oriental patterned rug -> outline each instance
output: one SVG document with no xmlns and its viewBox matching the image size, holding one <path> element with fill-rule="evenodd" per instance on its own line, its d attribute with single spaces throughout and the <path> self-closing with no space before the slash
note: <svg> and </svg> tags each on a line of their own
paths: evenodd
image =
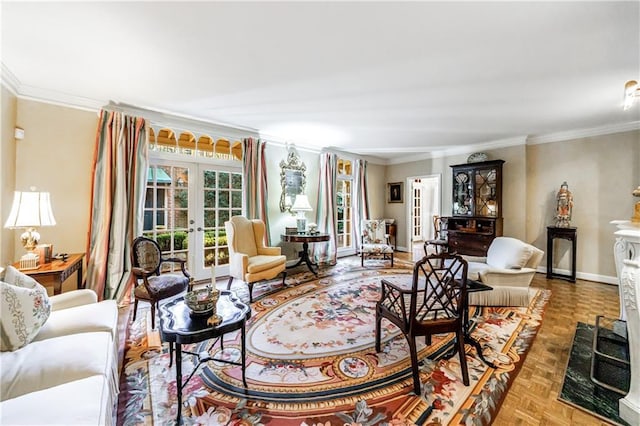
<svg viewBox="0 0 640 426">
<path fill-rule="evenodd" d="M 339 273 L 325 273 L 321 278 L 308 280 L 293 276 L 287 282 L 288 286 L 275 291 L 269 290 L 254 302 L 252 316 L 247 328 L 247 390 L 243 389 L 240 367 L 212 361 L 201 366 L 184 389 L 183 423 L 189 425 L 266 425 L 327 426 L 336 425 L 489 424 L 517 373 L 541 323 L 544 309 L 551 292 L 545 290 L 533 290 L 530 306 L 521 308 L 471 308 L 472 336 L 482 344 L 485 356 L 497 366 L 491 369 L 480 360 L 474 349 L 467 345 L 470 386 L 462 385 L 458 355 L 449 357 L 453 344 L 453 335 L 434 336 L 429 348 L 418 338 L 422 387 L 421 395 L 414 395 L 406 339 L 389 323 L 383 322 L 383 353 L 374 350 L 375 304 L 379 298 L 380 278 L 401 275 L 410 277 L 410 269 L 362 269 L 349 265 L 338 267 Z M 169 367 L 168 346 L 160 344 L 156 331 L 148 331 L 148 315 L 140 315 L 130 327 L 123 371 L 118 419 L 120 425 L 173 425 L 177 414 L 176 399 L 175 366 Z M 207 351 L 213 355 L 237 360 L 240 356 L 239 332 L 225 335 L 224 351 L 206 341 L 188 348 L 194 352 Z M 183 358 L 183 377 L 188 377 L 198 361 L 188 356 Z M 246 285 L 236 288 L 241 293 Z"/>
</svg>

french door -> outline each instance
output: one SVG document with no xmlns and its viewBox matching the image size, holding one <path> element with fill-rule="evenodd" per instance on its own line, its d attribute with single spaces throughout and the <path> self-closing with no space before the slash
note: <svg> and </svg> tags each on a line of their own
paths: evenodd
<svg viewBox="0 0 640 426">
<path fill-rule="evenodd" d="M 433 222 L 434 215 L 440 215 L 441 205 L 441 175 L 430 175 L 428 176 L 419 176 L 407 178 L 407 184 L 411 189 L 411 199 L 407 209 L 407 221 L 410 225 L 406 235 L 409 241 L 413 243 L 418 243 L 435 237 Z"/>
<path fill-rule="evenodd" d="M 213 272 L 216 276 L 228 274 L 229 252 L 224 224 L 231 216 L 242 215 L 242 173 L 238 168 L 198 163 L 191 163 L 152 159 L 148 175 L 145 202 L 143 234 L 157 241 L 165 257 L 178 257 L 186 260 L 190 274 L 197 280 L 210 278 Z M 166 264 L 167 271 L 177 267 Z"/>
<path fill-rule="evenodd" d="M 411 218 L 412 228 L 411 226 L 412 234 L 412 242 L 420 241 L 424 240 L 422 224 L 423 218 L 422 207 L 423 199 L 422 190 L 422 186 L 419 179 L 417 179 L 412 182 L 412 207 Z"/>
</svg>

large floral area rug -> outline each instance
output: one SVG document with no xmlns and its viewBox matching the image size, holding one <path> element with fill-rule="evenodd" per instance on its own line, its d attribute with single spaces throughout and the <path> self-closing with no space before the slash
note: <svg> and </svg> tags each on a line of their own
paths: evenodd
<svg viewBox="0 0 640 426">
<path fill-rule="evenodd" d="M 496 368 L 488 367 L 470 345 L 466 347 L 470 379 L 469 387 L 462 384 L 458 355 L 452 356 L 453 335 L 434 335 L 431 346 L 426 347 L 423 339 L 418 339 L 422 388 L 420 395 L 414 395 L 407 342 L 393 325 L 383 320 L 383 351 L 377 354 L 374 347 L 375 329 L 375 303 L 379 298 L 380 278 L 410 278 L 410 268 L 363 269 L 347 264 L 322 272 L 320 278 L 291 275 L 285 288 L 253 288 L 256 294 L 263 293 L 254 302 L 246 336 L 247 356 L 246 377 L 249 389 L 244 389 L 240 367 L 213 361 L 201 365 L 184 389 L 183 423 L 187 425 L 283 425 L 332 426 L 343 425 L 489 424 L 520 367 L 541 322 L 544 308 L 551 292 L 545 290 L 533 290 L 530 306 L 521 308 L 471 308 L 472 336 L 482 345 L 485 357 L 494 363 Z M 175 366 L 169 367 L 168 346 L 160 343 L 155 330 L 148 330 L 149 315 L 139 315 L 130 327 L 125 356 L 118 421 L 122 425 L 175 425 L 177 410 Z M 212 355 L 232 360 L 240 359 L 240 332 L 225 334 L 224 351 L 207 341 L 184 348 L 196 353 L 207 351 Z M 182 365 L 183 377 L 187 377 L 198 363 L 194 356 L 184 356 Z M 237 292 L 247 291 L 241 285 Z"/>
</svg>

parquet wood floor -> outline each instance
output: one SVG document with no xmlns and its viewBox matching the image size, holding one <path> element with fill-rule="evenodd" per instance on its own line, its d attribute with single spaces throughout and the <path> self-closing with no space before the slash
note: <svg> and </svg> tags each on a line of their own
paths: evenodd
<svg viewBox="0 0 640 426">
<path fill-rule="evenodd" d="M 579 409 L 574 408 L 558 400 L 577 322 L 594 324 L 596 315 L 603 315 L 616 319 L 619 315 L 618 286 L 581 280 L 577 280 L 575 284 L 562 280 L 555 279 L 547 280 L 544 274 L 537 273 L 531 286 L 550 289 L 552 294 L 547 306 L 542 324 L 520 372 L 511 387 L 493 424 L 498 425 L 606 425 L 607 423 Z"/>
<path fill-rule="evenodd" d="M 537 273 L 531 286 L 552 290 L 552 294 L 545 310 L 543 322 L 521 369 L 509 390 L 493 423 L 494 426 L 513 425 L 605 425 L 609 424 L 586 412 L 568 405 L 556 399 L 560 392 L 577 322 L 594 324 L 596 315 L 603 315 L 616 319 L 619 315 L 618 286 L 580 280 L 574 284 L 564 280 L 554 279 L 547 280 L 545 274 Z M 409 258 L 409 253 L 397 253 L 397 257 L 405 256 Z"/>
</svg>

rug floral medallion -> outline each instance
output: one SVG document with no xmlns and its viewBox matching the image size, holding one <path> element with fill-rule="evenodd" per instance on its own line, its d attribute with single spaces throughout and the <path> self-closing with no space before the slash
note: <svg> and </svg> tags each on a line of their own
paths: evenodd
<svg viewBox="0 0 640 426">
<path fill-rule="evenodd" d="M 375 305 L 380 296 L 380 279 L 411 280 L 410 269 L 369 269 L 336 267 L 324 272 L 319 279 L 304 273 L 289 277 L 285 288 L 276 283 L 255 288 L 252 316 L 247 325 L 246 342 L 247 353 L 246 378 L 249 389 L 244 389 L 240 366 L 213 361 L 201 365 L 183 390 L 183 425 L 294 425 L 299 426 L 451 424 L 489 424 L 520 366 L 541 322 L 550 291 L 533 289 L 530 306 L 520 308 L 470 307 L 472 335 L 482 345 L 484 355 L 496 368 L 489 367 L 480 359 L 472 346 L 465 346 L 471 385 L 463 386 L 458 355 L 453 356 L 453 334 L 433 336 L 430 347 L 424 346 L 424 339 L 418 339 L 422 387 L 420 395 L 414 394 L 407 342 L 402 334 L 385 319 L 382 324 L 382 353 L 375 352 Z M 148 315 L 140 315 L 130 328 L 125 356 L 118 423 L 126 425 L 173 425 L 177 414 L 175 366 L 169 367 L 168 345 L 157 344 L 157 331 L 147 331 Z M 207 341 L 184 348 L 196 353 L 207 351 L 218 359 L 240 360 L 240 332 L 225 334 L 223 350 Z M 195 357 L 183 356 L 182 372 L 185 379 L 197 365 Z M 244 300 L 246 291 L 240 282 L 237 293 Z"/>
</svg>

